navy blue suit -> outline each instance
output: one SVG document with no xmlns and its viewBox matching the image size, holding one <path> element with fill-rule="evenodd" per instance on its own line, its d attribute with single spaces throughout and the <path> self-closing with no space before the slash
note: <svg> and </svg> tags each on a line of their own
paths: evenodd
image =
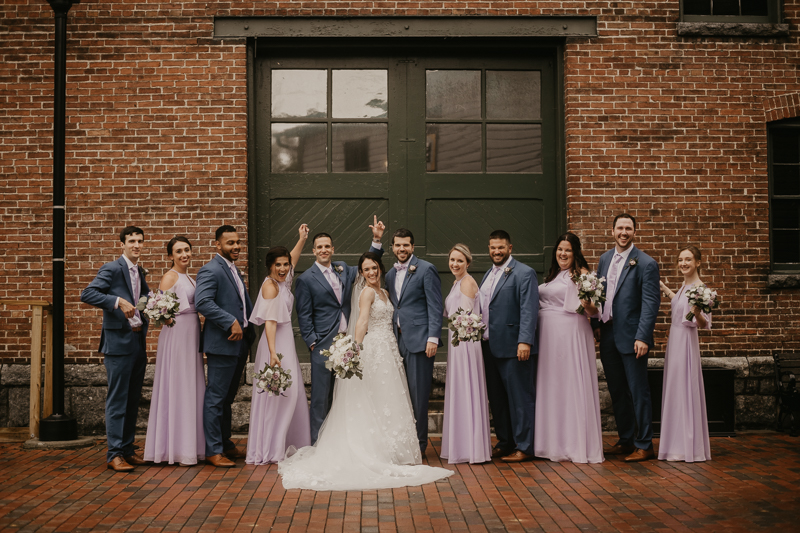
<svg viewBox="0 0 800 533">
<path fill-rule="evenodd" d="M 145 280 L 145 270 L 138 266 L 141 293 L 134 295 L 128 264 L 121 256 L 118 260 L 103 265 L 92 282 L 82 291 L 81 302 L 103 309 L 103 321 L 99 352 L 104 353 L 104 362 L 107 372 L 108 389 L 105 414 L 108 450 L 107 455 L 108 463 L 116 456 L 129 457 L 135 454 L 133 446 L 139 404 L 146 365 L 146 337 L 148 322 L 145 316 L 140 313 L 143 324 L 140 332 L 134 332 L 121 309 L 114 307 L 119 297 L 135 305 L 141 297 L 149 294 L 149 288 Z"/>
<path fill-rule="evenodd" d="M 392 267 L 386 275 L 386 287 L 394 307 L 393 327 L 408 380 L 409 392 L 416 421 L 416 427 L 421 450 L 425 452 L 428 436 L 428 409 L 435 357 L 427 357 L 425 350 L 429 338 L 440 339 L 443 317 L 443 307 L 440 278 L 436 269 L 432 264 L 412 255 L 408 262 L 408 270 L 403 281 L 399 298 L 395 290 L 396 270 Z"/>
<path fill-rule="evenodd" d="M 636 358 L 634 344 L 636 340 L 644 341 L 651 350 L 654 344 L 653 334 L 660 303 L 659 268 L 655 260 L 634 246 L 620 272 L 612 304 L 612 319 L 606 324 L 597 319 L 592 320 L 593 328 L 601 328 L 600 354 L 611 398 L 616 421 L 620 444 L 628 445 L 633 444 L 639 448 L 647 450 L 652 446 L 652 406 L 647 376 L 648 356 Z M 613 248 L 602 255 L 598 264 L 598 275 L 608 278 L 608 270 L 615 252 Z"/>
<path fill-rule="evenodd" d="M 332 261 L 331 265 L 341 284 L 341 303 L 336 297 L 334 290 L 317 265 L 313 265 L 297 278 L 295 286 L 295 300 L 300 332 L 306 344 L 311 349 L 311 397 L 310 414 L 311 440 L 312 444 L 316 442 L 320 428 L 330 409 L 332 401 L 335 375 L 325 367 L 326 358 L 320 352 L 330 347 L 333 339 L 340 331 L 341 315 L 349 324 L 351 309 L 351 297 L 352 287 L 359 269 L 340 261 Z M 382 256 L 383 250 L 372 246 L 369 251 Z"/>
<path fill-rule="evenodd" d="M 512 257 L 506 267 L 510 272 L 502 272 L 488 303 L 482 301 L 482 308 L 489 310 L 489 340 L 482 342 L 487 385 L 487 392 L 499 448 L 510 452 L 515 449 L 529 455 L 534 455 L 534 434 L 536 387 L 536 373 L 538 361 L 537 325 L 539 304 L 537 275 L 534 269 L 517 261 Z M 530 358 L 524 362 L 517 359 L 518 343 L 530 344 L 531 348 Z M 486 282 L 491 270 L 482 278 L 481 287 Z"/>
<path fill-rule="evenodd" d="M 206 318 L 201 338 L 201 349 L 206 355 L 208 371 L 203 411 L 203 422 L 206 444 L 206 457 L 217 455 L 236 446 L 231 440 L 232 404 L 238 390 L 250 346 L 255 336 L 253 324 L 243 328 L 244 317 L 252 314 L 252 304 L 243 278 L 236 272 L 244 288 L 245 303 L 244 308 L 234 275 L 225 260 L 218 254 L 198 271 L 194 307 Z M 234 320 L 238 321 L 243 330 L 243 338 L 238 341 L 228 340 Z"/>
</svg>

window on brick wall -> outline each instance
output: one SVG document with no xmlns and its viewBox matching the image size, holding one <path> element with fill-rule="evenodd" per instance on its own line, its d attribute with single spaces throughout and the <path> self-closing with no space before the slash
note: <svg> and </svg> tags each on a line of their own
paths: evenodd
<svg viewBox="0 0 800 533">
<path fill-rule="evenodd" d="M 778 23 L 780 16 L 780 0 L 681 0 L 681 16 L 683 22 L 715 22 L 754 23 Z"/>
<path fill-rule="evenodd" d="M 773 271 L 800 271 L 800 118 L 787 121 L 781 121 L 770 126 L 769 131 L 770 214 L 771 252 Z"/>
</svg>

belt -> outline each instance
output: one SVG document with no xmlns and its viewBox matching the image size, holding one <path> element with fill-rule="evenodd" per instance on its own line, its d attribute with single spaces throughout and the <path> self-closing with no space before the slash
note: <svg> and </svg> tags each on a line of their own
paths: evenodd
<svg viewBox="0 0 800 533">
<path fill-rule="evenodd" d="M 141 332 L 143 328 L 140 326 L 138 327 L 133 327 L 131 328 L 133 332 Z"/>
</svg>

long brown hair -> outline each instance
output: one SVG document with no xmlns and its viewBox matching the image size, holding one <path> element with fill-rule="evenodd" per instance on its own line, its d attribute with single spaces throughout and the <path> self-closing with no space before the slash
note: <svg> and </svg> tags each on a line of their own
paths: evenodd
<svg viewBox="0 0 800 533">
<path fill-rule="evenodd" d="M 582 268 L 589 270 L 588 263 L 585 259 L 581 251 L 581 245 L 579 237 L 573 233 L 568 232 L 559 236 L 553 248 L 551 266 L 547 276 L 545 279 L 545 283 L 552 281 L 559 274 L 560 270 L 557 259 L 557 252 L 558 246 L 562 241 L 566 241 L 570 243 L 572 247 L 573 257 L 573 263 L 571 267 L 571 274 L 573 275 L 580 272 Z"/>
</svg>

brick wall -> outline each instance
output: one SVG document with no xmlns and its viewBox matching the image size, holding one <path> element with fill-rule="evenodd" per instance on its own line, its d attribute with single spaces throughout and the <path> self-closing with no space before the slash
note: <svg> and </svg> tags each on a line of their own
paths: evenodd
<svg viewBox="0 0 800 533">
<path fill-rule="evenodd" d="M 66 315 L 68 362 L 98 362 L 99 312 L 79 303 L 79 295 L 101 264 L 119 256 L 118 229 L 131 222 L 145 227 L 147 246 L 142 264 L 151 271 L 148 280 L 155 285 L 167 267 L 162 244 L 178 232 L 194 242 L 195 268 L 213 256 L 212 231 L 224 221 L 244 228 L 247 220 L 246 72 L 244 40 L 212 40 L 213 16 L 295 15 L 597 15 L 598 38 L 567 40 L 564 62 L 568 224 L 583 238 L 591 264 L 610 245 L 609 218 L 624 208 L 639 219 L 638 245 L 659 260 L 666 282 L 675 288 L 681 280 L 673 267 L 677 247 L 686 242 L 699 243 L 705 252 L 704 278 L 721 292 L 725 302 L 711 332 L 701 333 L 704 356 L 766 355 L 776 348 L 800 349 L 800 290 L 768 290 L 769 256 L 766 120 L 797 116 L 800 0 L 785 0 L 784 15 L 792 29 L 790 38 L 685 38 L 677 36 L 678 0 L 655 2 L 466 2 L 216 2 L 166 1 L 84 2 L 70 10 L 68 28 L 67 132 L 67 293 Z M 53 13 L 46 1 L 15 0 L 0 7 L 0 299 L 50 298 Z M 0 362 L 24 362 L 28 343 L 28 310 L 13 306 L 0 309 Z M 665 339 L 667 304 L 659 322 L 659 343 Z"/>
</svg>

